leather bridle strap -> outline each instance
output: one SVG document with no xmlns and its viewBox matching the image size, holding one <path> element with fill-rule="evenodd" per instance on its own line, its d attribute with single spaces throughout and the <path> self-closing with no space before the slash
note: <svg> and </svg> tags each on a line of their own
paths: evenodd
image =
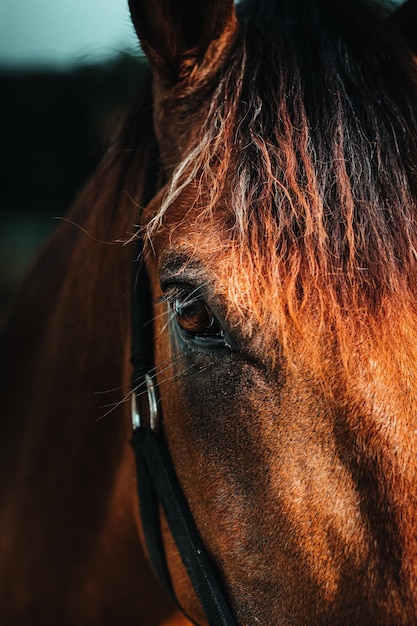
<svg viewBox="0 0 417 626">
<path fill-rule="evenodd" d="M 131 444 L 135 453 L 141 522 L 148 554 L 154 570 L 162 585 L 170 594 L 177 606 L 185 613 L 177 601 L 167 564 L 161 530 L 160 511 L 161 507 L 183 563 L 210 626 L 237 626 L 218 581 L 216 573 L 198 532 L 174 469 L 167 447 L 161 432 L 157 432 L 161 418 L 156 391 L 151 374 L 154 370 L 152 312 L 152 305 L 148 279 L 143 260 L 143 243 L 140 238 L 133 269 L 132 292 L 132 339 L 131 360 L 134 369 L 132 379 L 132 415 L 134 428 Z"/>
<path fill-rule="evenodd" d="M 162 438 L 150 428 L 139 426 L 134 429 L 131 442 L 136 456 L 138 487 L 140 498 L 140 509 L 143 530 L 150 559 L 161 582 L 177 602 L 168 571 L 161 536 L 158 503 L 160 503 L 177 548 L 207 620 L 209 626 L 232 626 L 236 624 L 217 581 L 213 568 L 200 537 L 178 481 L 167 449 Z"/>
</svg>

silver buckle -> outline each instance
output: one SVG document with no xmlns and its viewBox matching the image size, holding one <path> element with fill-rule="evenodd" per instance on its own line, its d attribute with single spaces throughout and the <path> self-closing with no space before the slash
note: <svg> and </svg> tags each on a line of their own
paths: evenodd
<svg viewBox="0 0 417 626">
<path fill-rule="evenodd" d="M 154 432 L 158 432 L 159 428 L 159 418 L 156 389 L 152 380 L 149 374 L 145 374 L 145 380 L 148 402 L 148 408 L 149 410 L 147 423 L 143 423 L 143 421 L 138 408 L 138 400 L 135 392 L 132 392 L 131 396 L 132 400 L 131 406 L 132 416 L 132 421 L 133 429 L 143 426 L 149 426 Z"/>
</svg>

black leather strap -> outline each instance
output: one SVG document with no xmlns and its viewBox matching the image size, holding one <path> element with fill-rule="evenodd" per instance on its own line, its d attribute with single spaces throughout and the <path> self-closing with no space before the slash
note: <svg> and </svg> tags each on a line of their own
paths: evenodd
<svg viewBox="0 0 417 626">
<path fill-rule="evenodd" d="M 142 525 L 150 560 L 159 579 L 177 603 L 166 563 L 160 530 L 158 502 L 161 504 L 165 517 L 186 570 L 210 626 L 235 626 L 235 622 L 218 582 L 217 575 L 207 554 L 180 486 L 163 438 L 148 428 L 138 427 L 134 430 L 131 442 L 136 457 L 138 485 Z"/>
</svg>

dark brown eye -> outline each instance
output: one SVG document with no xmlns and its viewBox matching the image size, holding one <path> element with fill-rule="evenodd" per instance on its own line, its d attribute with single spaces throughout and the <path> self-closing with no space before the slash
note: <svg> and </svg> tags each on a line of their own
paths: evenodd
<svg viewBox="0 0 417 626">
<path fill-rule="evenodd" d="M 177 322 L 181 329 L 190 334 L 201 336 L 208 335 L 212 336 L 221 334 L 221 330 L 215 318 L 205 303 L 199 299 L 193 299 L 191 300 L 186 298 L 182 299 L 177 297 L 172 305 L 176 316 Z"/>
</svg>

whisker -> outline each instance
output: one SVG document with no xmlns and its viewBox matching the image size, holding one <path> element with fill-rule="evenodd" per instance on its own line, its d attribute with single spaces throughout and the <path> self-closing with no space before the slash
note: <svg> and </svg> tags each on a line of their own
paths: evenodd
<svg viewBox="0 0 417 626">
<path fill-rule="evenodd" d="M 163 387 L 167 383 L 171 382 L 197 369 L 198 373 L 202 373 L 211 367 L 211 363 L 201 368 L 193 363 L 187 367 L 166 377 L 160 377 L 165 373 L 175 367 L 181 360 L 182 356 L 182 352 L 178 352 L 169 358 L 151 368 L 147 373 L 154 382 L 157 383 L 159 388 Z M 95 421 L 99 422 L 131 399 L 131 394 L 134 393 L 139 397 L 147 392 L 145 379 L 140 377 L 113 389 L 96 393 L 96 395 L 104 395 L 104 394 L 123 390 L 124 388 L 129 387 L 129 390 L 125 393 L 121 399 L 115 402 L 102 405 L 98 408 L 108 410 Z"/>
<path fill-rule="evenodd" d="M 101 421 L 118 408 L 124 404 L 129 400 L 131 396 L 131 392 L 130 392 L 124 396 L 121 400 L 116 403 L 105 405 L 103 405 L 98 408 L 103 409 L 110 407 L 108 411 L 99 417 L 96 421 L 97 423 Z"/>
<path fill-rule="evenodd" d="M 137 381 L 133 380 L 132 383 L 127 383 L 114 391 L 120 390 L 124 387 L 133 385 L 133 388 L 126 393 L 121 399 L 116 402 L 102 405 L 98 408 L 103 409 L 109 409 L 95 421 L 99 422 L 113 412 L 118 408 L 130 400 L 132 392 L 138 395 L 146 392 L 146 384 L 144 380 L 140 378 L 140 382 L 135 387 L 135 382 L 139 381 L 139 377 Z M 148 374 L 152 379 L 156 381 L 156 377 L 172 367 L 178 362 L 180 356 L 180 352 L 169 359 L 154 367 L 149 370 Z M 160 385 L 163 384 L 164 380 L 160 381 Z M 104 394 L 108 392 L 100 392 Z M 144 390 L 140 391 L 142 387 Z M 163 366 L 161 370 L 161 365 Z"/>
<path fill-rule="evenodd" d="M 192 364 L 180 372 L 176 373 L 171 376 L 159 381 L 159 385 L 160 387 L 164 384 L 171 381 L 176 379 L 184 375 L 196 367 L 196 364 Z"/>
<path fill-rule="evenodd" d="M 168 315 L 170 315 L 170 310 L 168 309 L 166 309 L 157 314 L 149 321 L 144 324 L 144 327 Z"/>
<path fill-rule="evenodd" d="M 125 388 L 130 386 L 130 382 L 127 382 L 117 387 L 101 391 L 96 391 L 95 390 L 94 395 L 103 395 L 117 392 L 122 390 Z"/>
<path fill-rule="evenodd" d="M 151 378 L 151 379 L 156 380 L 156 376 L 161 374 L 179 361 L 182 353 L 177 353 L 170 358 L 164 361 L 150 369 L 147 373 Z M 133 380 L 132 382 L 133 384 L 137 381 Z"/>
<path fill-rule="evenodd" d="M 104 390 L 95 391 L 93 395 L 104 395 L 117 392 L 117 391 L 121 391 L 126 388 L 129 388 L 129 393 L 131 385 L 135 383 L 135 380 L 129 380 L 121 385 L 116 387 Z M 175 363 L 179 353 L 168 359 L 160 363 L 157 367 L 162 367 Z M 152 377 L 152 373 L 158 368 L 154 367 L 148 372 Z M 160 370 L 163 371 L 165 370 Z"/>
<path fill-rule="evenodd" d="M 175 313 L 172 311 L 170 311 L 170 315 L 168 320 L 167 321 L 163 326 L 160 331 L 156 334 L 156 338 L 160 337 L 167 329 L 172 320 L 175 319 Z"/>
<path fill-rule="evenodd" d="M 90 239 L 95 242 L 102 244 L 109 245 L 119 245 L 119 240 L 113 241 L 107 241 L 96 237 L 80 224 L 64 216 L 56 216 L 52 218 L 60 221 L 68 223 L 76 228 Z"/>
</svg>

